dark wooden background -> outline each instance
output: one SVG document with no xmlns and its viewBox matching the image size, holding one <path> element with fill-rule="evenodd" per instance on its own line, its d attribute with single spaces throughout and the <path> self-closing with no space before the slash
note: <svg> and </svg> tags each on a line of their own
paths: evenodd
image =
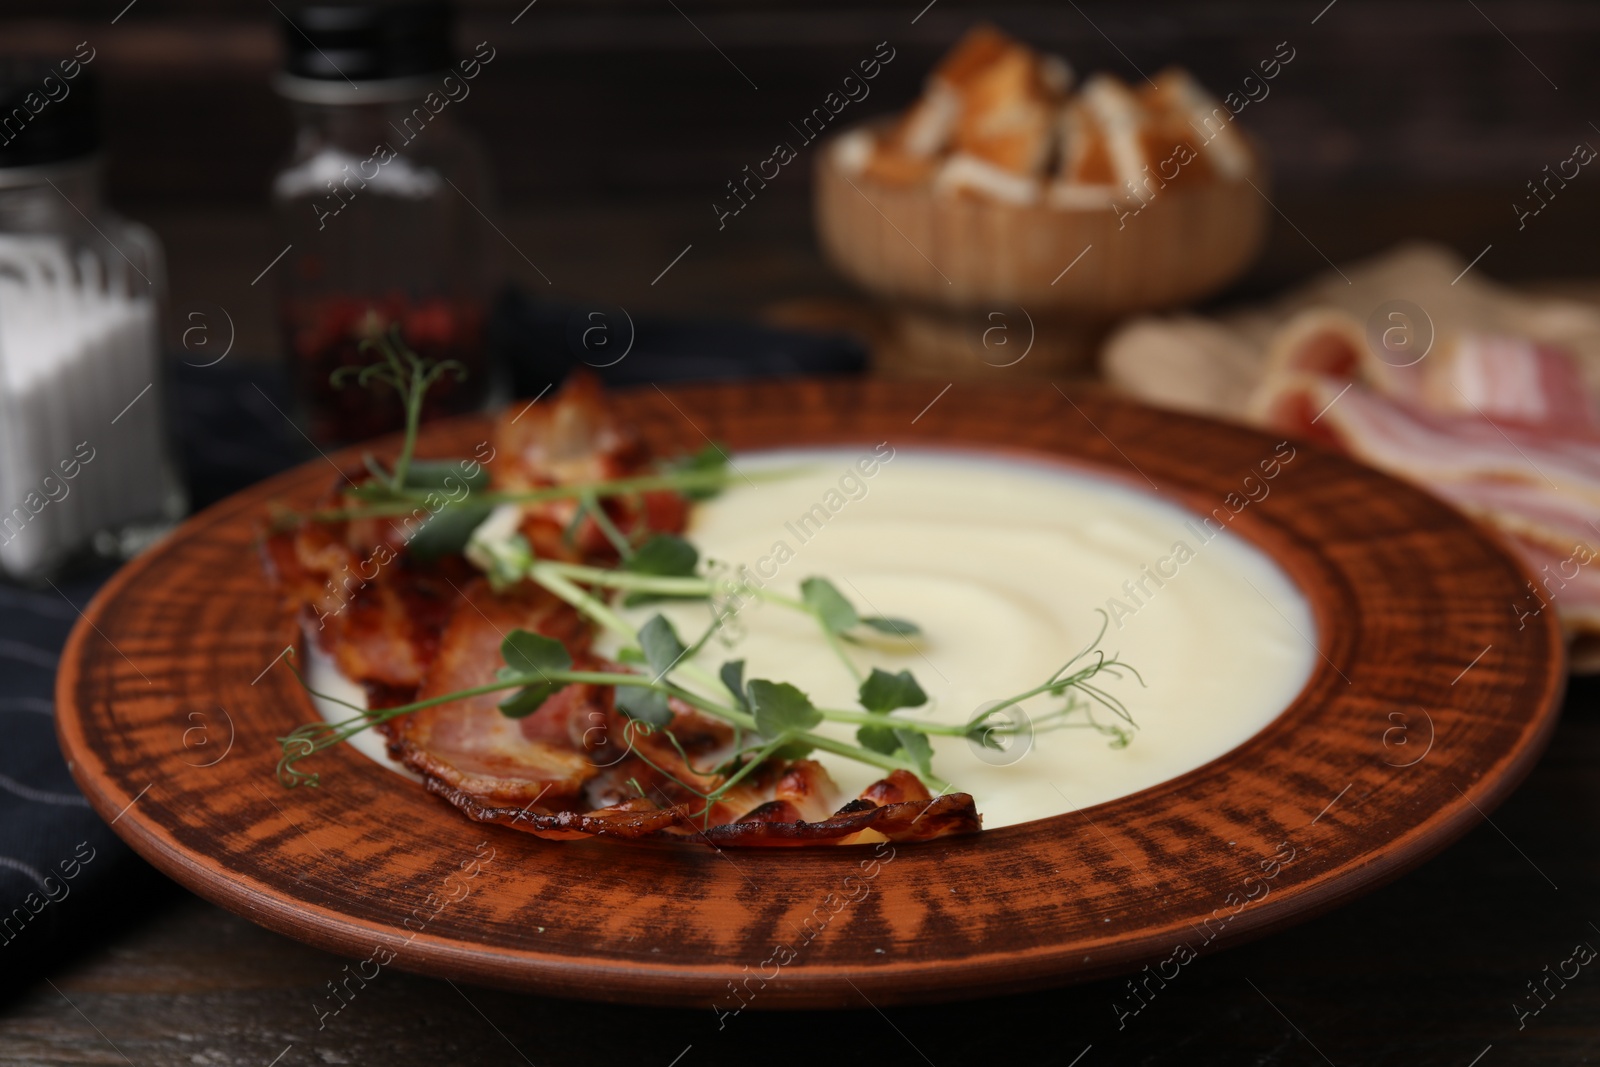
<svg viewBox="0 0 1600 1067">
<path fill-rule="evenodd" d="M 1225 299 L 1251 298 L 1414 236 L 1443 240 L 1470 258 L 1492 243 L 1480 269 L 1507 280 L 1600 276 L 1600 173 L 1584 173 L 1520 233 L 1511 208 L 1527 183 L 1585 139 L 1599 147 L 1600 5 L 1569 0 L 1394 2 L 1327 0 L 980 5 L 960 0 L 830 3 L 634 0 L 538 0 L 512 25 L 526 0 L 475 0 L 464 5 L 461 52 L 487 39 L 500 53 L 453 115 L 484 138 L 499 180 L 494 220 L 563 294 L 603 299 L 637 310 L 749 317 L 851 296 L 815 251 L 805 168 L 792 167 L 721 233 L 709 206 L 728 178 L 757 159 L 881 40 L 899 50 L 860 114 L 900 107 L 913 96 L 927 67 L 978 14 L 1066 56 L 1082 72 L 1108 68 L 1130 78 L 1180 61 L 1220 93 L 1287 40 L 1297 57 L 1240 119 L 1271 151 L 1278 216 L 1266 255 Z M 252 927 L 145 874 L 81 923 L 75 942 L 25 967 L 0 958 L 0 1063 L 240 1065 L 350 1063 L 657 1064 L 871 1062 L 954 1064 L 1022 1057 L 1085 1067 L 1113 1063 L 1570 1065 L 1600 1058 L 1600 979 L 1588 969 L 1522 1031 L 1510 1005 L 1581 939 L 1600 946 L 1600 723 L 1592 684 L 1575 691 L 1551 752 L 1496 820 L 1398 884 L 1293 931 L 1201 961 L 1185 981 L 1118 1032 L 1110 1003 L 1124 994 L 1116 982 L 996 1002 L 808 1017 L 742 1016 L 719 1033 L 711 1013 L 600 1009 L 387 974 L 321 1033 L 311 1003 L 344 962 Z M 127 0 L 8 0 L 0 10 L 0 46 L 65 56 L 87 38 L 109 87 L 111 197 L 124 213 L 154 225 L 168 246 L 174 305 L 221 304 L 240 322 L 242 355 L 268 359 L 276 348 L 269 290 L 248 284 L 279 250 L 265 205 L 268 179 L 289 148 L 288 112 L 266 86 L 279 46 L 268 0 L 138 0 L 112 25 Z M 517 254 L 504 250 L 511 278 L 545 288 Z M 689 243 L 694 247 L 658 286 L 649 283 Z"/>
<path fill-rule="evenodd" d="M 629 0 L 474 0 L 461 6 L 460 51 L 486 39 L 499 52 L 468 99 L 447 112 L 483 137 L 493 161 L 501 197 L 490 213 L 521 252 L 501 248 L 511 277 L 546 289 L 520 255 L 538 264 L 561 294 L 617 302 L 633 310 L 752 316 L 795 301 L 849 294 L 821 260 L 810 232 L 808 170 L 794 164 L 720 233 L 710 206 L 744 164 L 753 164 L 882 40 L 898 50 L 855 117 L 900 108 L 914 96 L 929 65 L 979 16 L 1063 55 L 1082 73 L 1106 68 L 1130 79 L 1182 62 L 1219 94 L 1235 87 L 1285 40 L 1297 55 L 1239 120 L 1270 149 L 1279 216 L 1266 255 L 1229 296 L 1262 295 L 1327 266 L 1385 249 L 1406 236 L 1442 239 L 1470 258 L 1493 243 L 1480 268 L 1494 277 L 1522 279 L 1599 274 L 1600 176 L 1584 173 L 1520 233 L 1511 207 L 1530 182 L 1587 138 L 1600 148 L 1596 96 L 1600 6 L 1580 0 L 1384 2 L 1328 0 L 984 5 L 962 0 L 878 0 L 825 3 Z M 261 356 L 275 347 L 268 287 L 247 284 L 278 250 L 264 203 L 269 179 L 290 145 L 288 110 L 266 84 L 279 54 L 275 14 L 267 0 L 139 0 L 112 26 L 127 0 L 7 0 L 2 24 L 6 46 L 64 55 L 86 38 L 110 87 L 110 187 L 117 206 L 158 229 L 169 250 L 176 306 L 210 300 L 242 322 L 243 350 Z M 649 283 L 689 243 L 695 247 L 658 286 Z"/>
</svg>

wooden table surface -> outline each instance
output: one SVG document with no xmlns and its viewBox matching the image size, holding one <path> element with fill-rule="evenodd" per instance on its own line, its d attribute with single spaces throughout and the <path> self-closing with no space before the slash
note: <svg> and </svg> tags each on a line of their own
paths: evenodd
<svg viewBox="0 0 1600 1067">
<path fill-rule="evenodd" d="M 1332 913 L 1238 949 L 1203 955 L 1119 1028 L 1117 1010 L 1135 1004 L 1121 980 L 994 1000 L 937 1006 L 794 1015 L 745 1013 L 720 1022 L 714 1013 L 590 1005 L 467 987 L 387 969 L 319 1029 L 318 1009 L 346 961 L 267 932 L 150 876 L 130 878 L 124 906 L 109 907 L 80 950 L 46 960 L 43 975 L 4 975 L 13 990 L 0 1005 L 0 1064 L 113 1064 L 254 1067 L 335 1064 L 629 1064 L 689 1067 L 717 1064 L 809 1065 L 825 1060 L 946 1065 L 1021 1057 L 1065 1064 L 1450 1065 L 1576 1065 L 1600 1059 L 1600 972 L 1589 966 L 1564 984 L 1549 976 L 1579 943 L 1600 944 L 1600 680 L 1577 680 L 1553 743 L 1524 786 L 1484 825 L 1413 874 Z M 1538 1003 L 1529 994 L 1529 982 L 1548 984 L 1543 1010 L 1518 1018 Z"/>
</svg>

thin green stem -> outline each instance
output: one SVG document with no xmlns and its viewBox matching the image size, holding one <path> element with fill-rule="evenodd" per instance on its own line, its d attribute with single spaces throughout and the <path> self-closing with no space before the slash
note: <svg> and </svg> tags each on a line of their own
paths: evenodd
<svg viewBox="0 0 1600 1067">
<path fill-rule="evenodd" d="M 729 474 L 720 470 L 687 470 L 604 481 L 551 486 L 528 490 L 474 493 L 472 502 L 492 506 L 506 503 L 533 504 L 569 499 L 581 499 L 586 493 L 601 497 L 621 496 L 643 491 L 657 490 L 722 488 L 730 482 Z M 381 500 L 359 508 L 326 509 L 307 513 L 303 518 L 321 522 L 343 521 L 354 518 L 406 515 L 426 502 L 434 490 L 402 488 L 386 494 L 402 498 L 398 500 Z M 804 468 L 752 472 L 751 479 L 758 482 L 786 478 L 804 472 Z"/>
<path fill-rule="evenodd" d="M 562 575 L 550 569 L 554 565 L 537 561 L 528 571 L 528 577 L 597 622 L 603 627 L 632 645 L 638 645 L 639 638 L 637 630 L 600 600 L 585 591 Z"/>
<path fill-rule="evenodd" d="M 423 401 L 426 390 L 432 383 L 432 375 L 418 373 L 417 358 L 412 356 L 414 365 L 409 380 L 410 384 L 404 395 L 406 410 L 406 429 L 401 450 L 395 462 L 392 477 L 392 490 L 403 493 L 418 436 Z"/>
<path fill-rule="evenodd" d="M 659 576 L 557 561 L 541 561 L 536 565 L 542 572 L 570 577 L 591 585 L 623 590 L 655 593 L 674 596 L 709 596 L 714 590 L 709 579 Z"/>
<path fill-rule="evenodd" d="M 839 709 L 818 708 L 823 716 L 830 721 L 861 725 L 884 726 L 900 729 L 907 729 L 926 734 L 945 736 L 967 736 L 971 729 L 966 725 L 936 723 L 906 718 L 893 717 L 879 713 Z M 1004 734 L 1012 731 L 999 730 L 998 733 Z"/>
<path fill-rule="evenodd" d="M 849 657 L 837 634 L 815 612 L 811 612 L 807 609 L 808 613 L 813 615 L 828 644 L 839 659 L 844 665 L 858 685 L 864 681 L 864 676 L 860 670 Z"/>
<path fill-rule="evenodd" d="M 707 796 L 708 805 L 723 796 L 748 775 L 777 750 L 790 742 L 789 738 L 781 737 L 771 741 L 757 749 L 749 760 L 737 771 Z"/>
<path fill-rule="evenodd" d="M 908 762 L 885 754 L 816 734 L 807 733 L 799 736 L 802 740 L 820 750 L 840 755 L 890 771 L 905 770 L 921 777 L 917 768 Z M 950 791 L 950 783 L 936 777 L 926 783 L 941 792 Z"/>
<path fill-rule="evenodd" d="M 763 589 L 753 590 L 755 596 L 759 599 L 799 611 L 811 613 L 809 606 L 799 599 L 776 593 Z"/>
<path fill-rule="evenodd" d="M 601 505 L 598 496 L 590 491 L 579 498 L 584 512 L 588 514 L 617 551 L 623 560 L 630 559 L 634 553 L 633 546 L 622 532 L 614 523 Z"/>
</svg>

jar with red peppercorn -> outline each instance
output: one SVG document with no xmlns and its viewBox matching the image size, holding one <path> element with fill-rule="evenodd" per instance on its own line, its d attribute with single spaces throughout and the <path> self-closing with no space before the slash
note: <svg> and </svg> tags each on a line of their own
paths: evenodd
<svg viewBox="0 0 1600 1067">
<path fill-rule="evenodd" d="M 491 382 L 484 332 L 488 301 L 496 276 L 488 212 L 488 169 L 480 146 L 456 125 L 453 114 L 470 95 L 495 51 L 484 42 L 468 60 L 451 61 L 452 8 L 445 2 L 392 5 L 316 5 L 288 11 L 282 29 L 288 58 L 274 85 L 292 105 L 297 134 L 291 158 L 273 180 L 273 200 L 287 254 L 275 270 L 290 380 L 306 430 L 319 444 L 358 440 L 403 427 L 404 411 L 398 394 L 383 389 L 335 388 L 329 378 L 338 367 L 367 364 L 374 356 L 360 349 L 362 340 L 398 329 L 403 342 L 424 359 L 456 359 L 468 369 L 465 379 L 448 376 L 427 394 L 424 419 L 481 407 Z"/>
</svg>

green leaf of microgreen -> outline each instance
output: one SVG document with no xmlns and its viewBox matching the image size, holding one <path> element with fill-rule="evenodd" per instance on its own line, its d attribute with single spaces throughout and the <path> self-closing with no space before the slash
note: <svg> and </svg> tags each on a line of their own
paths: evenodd
<svg viewBox="0 0 1600 1067">
<path fill-rule="evenodd" d="M 967 730 L 965 735 L 968 740 L 979 744 L 984 747 L 1000 751 L 1006 751 L 1006 747 L 999 739 L 997 735 L 1002 732 L 1003 724 L 997 724 L 985 718 L 973 722 Z"/>
<path fill-rule="evenodd" d="M 656 534 L 639 547 L 622 564 L 621 569 L 629 572 L 660 577 L 695 577 L 699 558 L 698 550 L 687 539 L 671 534 Z M 641 591 L 633 591 L 624 596 L 624 606 L 632 607 L 664 600 L 679 599 L 704 599 L 698 595 L 672 595 Z"/>
<path fill-rule="evenodd" d="M 561 641 L 523 629 L 514 629 L 502 642 L 501 653 L 507 667 L 521 675 L 534 675 L 549 671 L 563 671 L 572 668 L 572 658 Z"/>
<path fill-rule="evenodd" d="M 895 730 L 888 726 L 872 725 L 864 725 L 857 730 L 856 735 L 859 744 L 868 749 L 886 755 L 891 755 L 900 749 L 900 740 Z"/>
<path fill-rule="evenodd" d="M 659 691 L 638 686 L 618 685 L 615 689 L 614 701 L 617 709 L 632 719 L 656 726 L 664 726 L 672 720 L 673 714 L 669 706 L 667 695 Z"/>
<path fill-rule="evenodd" d="M 686 648 L 669 622 L 658 612 L 639 629 L 639 641 L 646 660 L 658 679 L 668 673 L 685 654 Z"/>
<path fill-rule="evenodd" d="M 496 673 L 501 680 L 513 680 L 568 669 L 572 666 L 571 656 L 563 644 L 556 639 L 519 628 L 511 632 L 502 642 L 501 653 L 506 665 Z M 498 707 L 507 717 L 520 718 L 533 713 L 551 696 L 564 687 L 564 682 L 545 679 L 528 684 L 499 703 Z"/>
<path fill-rule="evenodd" d="M 896 729 L 894 733 L 900 742 L 901 747 L 923 777 L 932 777 L 932 745 L 927 735 L 914 730 Z"/>
<path fill-rule="evenodd" d="M 444 506 L 421 521 L 407 543 L 408 552 L 418 560 L 426 561 L 461 553 L 465 548 L 472 534 L 494 509 L 488 504 L 465 503 Z"/>
<path fill-rule="evenodd" d="M 910 638 L 920 636 L 922 631 L 916 624 L 907 620 L 889 617 L 870 616 L 861 618 L 860 623 L 877 631 L 892 636 L 903 638 Z"/>
<path fill-rule="evenodd" d="M 745 693 L 743 678 L 745 661 L 741 660 L 725 662 L 720 669 L 719 674 L 720 679 L 732 695 L 734 702 L 740 710 L 749 711 L 749 703 Z"/>
<path fill-rule="evenodd" d="M 446 460 L 412 461 L 406 475 L 404 489 L 437 489 L 451 491 L 463 485 L 470 491 L 488 488 L 491 478 L 490 473 L 480 465 L 464 459 Z M 467 466 L 477 466 L 476 472 L 469 476 L 466 472 Z"/>
<path fill-rule="evenodd" d="M 797 760 L 807 758 L 814 750 L 814 745 L 798 740 L 792 740 L 773 750 L 772 757 L 781 760 Z"/>
<path fill-rule="evenodd" d="M 698 452 L 680 459 L 669 466 L 670 470 L 699 472 L 706 471 L 726 471 L 729 462 L 725 451 L 715 443 L 711 443 Z M 716 496 L 721 490 L 721 486 L 701 486 L 678 490 L 689 500 L 704 500 Z"/>
<path fill-rule="evenodd" d="M 775 740 L 784 735 L 810 730 L 823 721 L 823 715 L 812 703 L 805 693 L 788 683 L 778 683 L 757 679 L 749 682 L 747 689 L 758 732 L 768 739 Z"/>
<path fill-rule="evenodd" d="M 499 710 L 506 716 L 512 718 L 522 718 L 535 712 L 553 695 L 564 687 L 564 682 L 537 682 L 524 687 L 498 704 Z"/>
<path fill-rule="evenodd" d="M 860 619 L 856 610 L 831 582 L 824 578 L 812 577 L 804 580 L 800 586 L 803 601 L 817 616 L 825 627 L 836 634 L 843 633 L 858 624 Z"/>
<path fill-rule="evenodd" d="M 861 705 L 869 711 L 886 714 L 900 708 L 919 707 L 927 703 L 927 696 L 908 669 L 892 674 L 874 667 L 870 675 L 860 686 L 859 697 Z"/>
<path fill-rule="evenodd" d="M 402 499 L 398 497 L 392 485 L 387 482 L 370 482 L 347 487 L 342 491 L 342 495 L 364 501 L 391 502 Z M 375 469 L 382 470 L 381 465 Z"/>
<path fill-rule="evenodd" d="M 633 556 L 622 565 L 621 570 L 642 574 L 669 577 L 694 577 L 700 554 L 693 544 L 681 537 L 672 534 L 658 533 L 638 547 Z"/>
</svg>

